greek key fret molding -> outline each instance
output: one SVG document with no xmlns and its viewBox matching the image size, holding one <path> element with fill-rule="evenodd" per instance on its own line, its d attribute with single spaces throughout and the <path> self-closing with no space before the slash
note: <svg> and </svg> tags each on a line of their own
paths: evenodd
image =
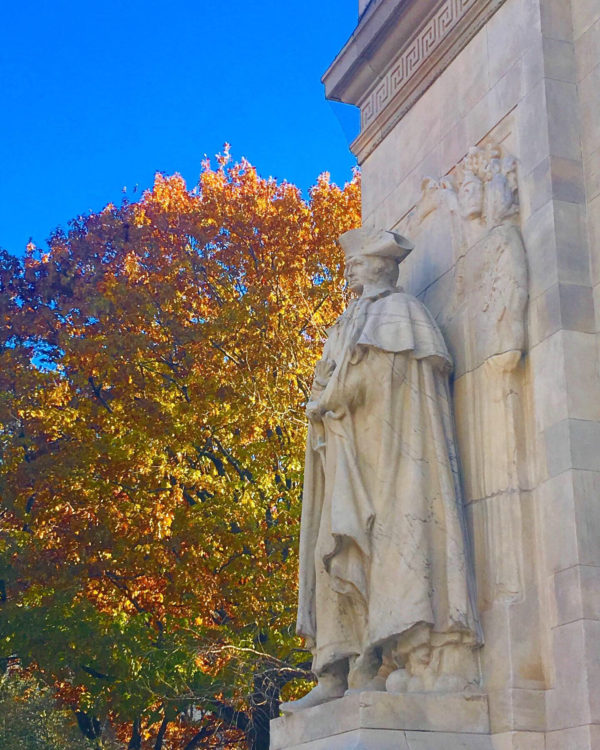
<svg viewBox="0 0 600 750">
<path fill-rule="evenodd" d="M 351 149 L 361 164 L 406 113 L 494 15 L 507 0 L 376 0 L 365 10 L 353 35 L 323 76 L 327 98 L 355 105 L 361 109 L 361 132 L 351 145 Z"/>
<path fill-rule="evenodd" d="M 419 71 L 421 67 L 432 53 L 436 50 L 457 25 L 480 0 L 445 0 L 429 19 L 417 35 L 413 37 L 386 74 L 371 91 L 361 108 L 362 130 L 366 128 L 385 107 L 393 97 L 403 89 Z"/>
</svg>

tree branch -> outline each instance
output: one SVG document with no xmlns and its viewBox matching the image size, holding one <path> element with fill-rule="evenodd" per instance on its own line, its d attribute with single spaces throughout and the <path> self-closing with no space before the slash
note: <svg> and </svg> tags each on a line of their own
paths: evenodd
<svg viewBox="0 0 600 750">
<path fill-rule="evenodd" d="M 306 328 L 309 324 L 314 316 L 323 305 L 329 298 L 330 294 L 327 294 L 317 305 L 301 327 L 299 333 L 300 336 L 305 332 Z"/>
<path fill-rule="evenodd" d="M 93 376 L 88 377 L 88 382 L 90 385 L 94 394 L 94 395 L 104 408 L 106 408 L 111 414 L 113 410 L 107 402 L 102 395 L 102 390 L 101 386 L 96 386 Z"/>
<path fill-rule="evenodd" d="M 217 732 L 217 727 L 203 727 L 185 746 L 184 750 L 196 750 L 201 742 Z"/>
</svg>

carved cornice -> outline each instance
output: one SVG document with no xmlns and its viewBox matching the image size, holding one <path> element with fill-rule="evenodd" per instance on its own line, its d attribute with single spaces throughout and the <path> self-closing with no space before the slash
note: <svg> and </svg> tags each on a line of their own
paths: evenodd
<svg viewBox="0 0 600 750">
<path fill-rule="evenodd" d="M 398 121 L 469 42 L 505 0 L 372 0 L 361 17 L 357 29 L 323 77 L 327 98 L 341 101 L 359 106 L 361 110 L 361 133 L 352 145 L 352 150 L 362 162 Z"/>
<path fill-rule="evenodd" d="M 381 80 L 372 87 L 361 108 L 361 125 L 364 130 L 385 107 L 395 95 L 399 93 L 414 77 L 418 76 L 419 70 L 434 55 L 436 50 L 452 33 L 455 28 L 479 0 L 443 0 L 441 5 L 418 31 Z"/>
</svg>

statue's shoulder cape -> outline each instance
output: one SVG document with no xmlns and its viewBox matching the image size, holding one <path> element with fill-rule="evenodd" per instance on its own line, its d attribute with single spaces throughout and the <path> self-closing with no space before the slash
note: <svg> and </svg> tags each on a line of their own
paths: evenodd
<svg viewBox="0 0 600 750">
<path fill-rule="evenodd" d="M 396 291 L 373 300 L 365 310 L 365 321 L 357 341 L 359 345 L 367 346 L 394 353 L 413 351 L 416 359 L 437 358 L 441 367 L 452 369 L 452 360 L 436 322 L 432 315 L 418 299 L 402 291 Z"/>
</svg>

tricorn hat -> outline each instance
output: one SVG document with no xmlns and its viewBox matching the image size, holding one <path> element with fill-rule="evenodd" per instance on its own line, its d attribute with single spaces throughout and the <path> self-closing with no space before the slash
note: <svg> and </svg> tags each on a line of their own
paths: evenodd
<svg viewBox="0 0 600 750">
<path fill-rule="evenodd" d="M 414 248 L 414 244 L 409 240 L 397 232 L 385 230 L 375 231 L 365 227 L 361 227 L 346 232 L 340 236 L 339 240 L 345 255 L 346 262 L 357 256 L 373 256 L 393 258 L 398 262 L 402 261 Z"/>
</svg>

